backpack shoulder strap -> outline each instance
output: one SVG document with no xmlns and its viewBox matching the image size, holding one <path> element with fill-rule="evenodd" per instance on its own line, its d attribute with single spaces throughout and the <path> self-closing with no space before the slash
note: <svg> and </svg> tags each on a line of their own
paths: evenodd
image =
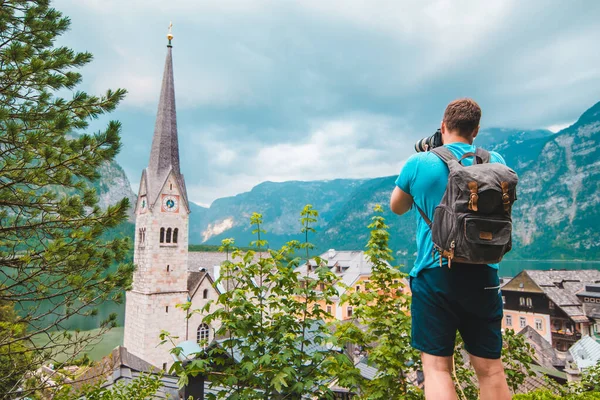
<svg viewBox="0 0 600 400">
<path fill-rule="evenodd" d="M 432 222 L 427 216 L 421 208 L 416 205 L 416 203 L 414 203 L 415 206 L 423 219 L 431 230 L 432 227 Z"/>
<path fill-rule="evenodd" d="M 441 146 L 434 148 L 430 151 L 440 158 L 443 162 L 447 164 L 452 160 L 458 161 L 456 157 L 454 155 L 448 148 Z"/>
<path fill-rule="evenodd" d="M 482 159 L 483 163 L 489 163 L 491 158 L 491 156 L 489 152 L 486 150 L 478 147 L 476 148 L 476 152 L 475 154 Z"/>
</svg>

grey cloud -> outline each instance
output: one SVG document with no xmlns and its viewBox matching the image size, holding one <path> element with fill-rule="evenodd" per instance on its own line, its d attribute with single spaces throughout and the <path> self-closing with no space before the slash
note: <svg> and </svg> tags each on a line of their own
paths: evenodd
<svg viewBox="0 0 600 400">
<path fill-rule="evenodd" d="M 483 126 L 538 128 L 574 120 L 588 107 L 598 101 L 600 53 L 595 50 L 600 31 L 596 19 L 600 12 L 600 3 L 587 1 L 467 1 L 459 3 L 443 1 L 413 2 L 312 1 L 294 2 L 166 2 L 131 0 L 127 2 L 112 0 L 80 2 L 61 0 L 55 4 L 73 18 L 73 30 L 63 40 L 74 48 L 91 50 L 97 58 L 84 72 L 85 89 L 96 91 L 120 85 L 130 88 L 130 97 L 114 116 L 124 121 L 124 150 L 118 159 L 127 171 L 140 171 L 146 165 L 152 133 L 165 50 L 165 34 L 168 20 L 174 20 L 174 57 L 182 162 L 193 200 L 206 203 L 236 187 L 250 187 L 267 178 L 284 179 L 363 176 L 369 172 L 379 175 L 393 174 L 400 161 L 411 153 L 413 141 L 432 132 L 439 124 L 445 105 L 455 97 L 474 97 L 484 108 Z M 263 170 L 255 155 L 264 149 L 279 145 L 291 152 L 309 143 L 317 130 L 332 121 L 354 121 L 356 134 L 340 144 L 350 151 L 375 154 L 380 171 L 365 169 L 361 157 L 349 158 L 342 169 L 335 159 L 314 169 L 304 165 L 302 171 L 275 174 Z M 322 158 L 328 157 L 327 149 L 318 149 Z M 137 182 L 139 173 L 129 177 Z"/>
</svg>

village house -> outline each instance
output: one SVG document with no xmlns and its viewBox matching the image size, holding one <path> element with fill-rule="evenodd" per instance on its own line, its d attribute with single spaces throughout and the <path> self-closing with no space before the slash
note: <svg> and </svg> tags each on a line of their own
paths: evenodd
<svg viewBox="0 0 600 400">
<path fill-rule="evenodd" d="M 502 293 L 504 304 L 504 317 L 502 323 L 503 329 L 512 329 L 520 331 L 529 326 L 539 333 L 552 347 L 561 352 L 567 351 L 573 344 L 586 335 L 597 335 L 598 329 L 597 321 L 598 309 L 596 299 L 600 299 L 600 292 L 596 292 L 600 278 L 600 271 L 594 270 L 578 270 L 574 271 L 556 270 L 543 271 L 537 270 L 524 270 L 502 287 Z M 577 296 L 585 293 L 589 295 Z"/>
<path fill-rule="evenodd" d="M 348 320 L 353 318 L 353 311 L 352 306 L 346 304 L 342 304 L 341 298 L 348 290 L 360 292 L 365 290 L 373 271 L 373 265 L 364 251 L 339 251 L 331 249 L 319 256 L 326 264 L 330 271 L 336 275 L 339 280 L 335 286 L 338 295 L 332 298 L 332 304 L 326 304 L 324 300 L 320 302 L 321 309 L 326 311 L 333 319 L 342 320 Z M 311 259 L 308 263 L 302 265 L 296 268 L 301 280 L 304 276 L 314 278 L 318 275 L 314 272 L 317 266 L 315 259 Z M 403 278 L 396 282 L 392 282 L 402 284 L 401 291 L 410 295 L 410 288 L 408 280 Z M 321 286 L 321 291 L 325 288 Z"/>
</svg>

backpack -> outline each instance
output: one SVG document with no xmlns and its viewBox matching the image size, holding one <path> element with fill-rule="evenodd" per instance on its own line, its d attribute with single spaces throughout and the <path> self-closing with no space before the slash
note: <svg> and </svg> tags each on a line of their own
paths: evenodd
<svg viewBox="0 0 600 400">
<path fill-rule="evenodd" d="M 447 258 L 449 269 L 453 260 L 457 262 L 473 264 L 497 264 L 512 247 L 512 225 L 511 210 L 516 197 L 517 173 L 501 163 L 490 163 L 490 153 L 485 150 L 477 148 L 475 153 L 470 152 L 463 155 L 459 161 L 447 147 L 440 146 L 430 150 L 448 166 L 449 170 L 448 182 L 444 196 L 434 211 L 433 223 L 417 205 L 417 209 L 431 230 L 434 249 L 432 256 L 435 260 L 435 251 L 439 253 L 441 267 L 443 258 Z M 476 157 L 472 166 L 463 166 L 461 162 L 467 157 Z"/>
</svg>

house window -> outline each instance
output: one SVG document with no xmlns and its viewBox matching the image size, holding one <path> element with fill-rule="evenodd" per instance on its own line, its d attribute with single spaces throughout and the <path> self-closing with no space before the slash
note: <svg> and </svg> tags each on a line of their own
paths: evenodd
<svg viewBox="0 0 600 400">
<path fill-rule="evenodd" d="M 210 333 L 209 326 L 205 323 L 203 323 L 198 327 L 197 332 L 197 343 L 199 343 L 205 349 L 208 344 L 208 342 Z"/>
<path fill-rule="evenodd" d="M 360 285 L 357 285 L 356 287 L 356 291 L 359 292 L 360 292 L 360 287 L 361 289 Z"/>
<path fill-rule="evenodd" d="M 398 284 L 398 280 L 393 280 L 394 285 L 395 284 Z"/>
<path fill-rule="evenodd" d="M 507 315 L 506 318 L 506 326 L 512 327 L 512 317 L 511 315 Z"/>
<path fill-rule="evenodd" d="M 542 320 L 540 319 L 535 319 L 535 326 L 536 330 L 541 331 L 542 329 Z"/>
<path fill-rule="evenodd" d="M 532 308 L 533 307 L 532 304 L 532 300 L 529 296 L 526 300 L 526 303 L 528 308 Z"/>
<path fill-rule="evenodd" d="M 166 243 L 171 243 L 172 228 L 168 228 L 166 232 Z"/>
<path fill-rule="evenodd" d="M 171 182 L 170 184 L 170 190 L 174 189 L 173 188 L 173 186 Z"/>
<path fill-rule="evenodd" d="M 332 306 L 328 305 L 326 309 L 328 314 L 332 314 Z"/>
<path fill-rule="evenodd" d="M 526 318 L 522 317 L 519 318 L 520 328 L 525 328 L 527 326 L 526 322 Z"/>
<path fill-rule="evenodd" d="M 208 299 L 208 289 L 204 289 L 203 294 L 203 299 Z"/>
<path fill-rule="evenodd" d="M 173 240 L 172 238 L 173 243 L 177 243 L 178 241 L 178 228 L 174 228 L 173 233 Z"/>
<path fill-rule="evenodd" d="M 353 308 L 350 306 L 348 306 L 347 309 L 347 313 L 348 317 L 351 317 L 353 312 Z"/>
<path fill-rule="evenodd" d="M 165 309 L 166 313 L 168 313 L 169 308 L 167 305 Z"/>
<path fill-rule="evenodd" d="M 170 265 L 167 265 L 166 271 L 169 272 L 170 272 Z"/>
<path fill-rule="evenodd" d="M 165 232 L 165 228 L 161 228 L 160 231 L 160 243 L 164 243 Z"/>
<path fill-rule="evenodd" d="M 520 307 L 521 306 L 525 306 L 526 302 L 525 303 L 525 299 L 524 297 L 520 297 L 519 300 Z"/>
<path fill-rule="evenodd" d="M 506 304 L 506 300 L 505 296 L 502 296 L 502 302 L 504 306 Z"/>
<path fill-rule="evenodd" d="M 555 304 L 551 301 L 549 301 L 549 309 L 553 309 L 555 308 Z"/>
<path fill-rule="evenodd" d="M 163 363 L 163 368 L 162 368 L 165 372 L 167 369 L 167 363 Z"/>
</svg>

